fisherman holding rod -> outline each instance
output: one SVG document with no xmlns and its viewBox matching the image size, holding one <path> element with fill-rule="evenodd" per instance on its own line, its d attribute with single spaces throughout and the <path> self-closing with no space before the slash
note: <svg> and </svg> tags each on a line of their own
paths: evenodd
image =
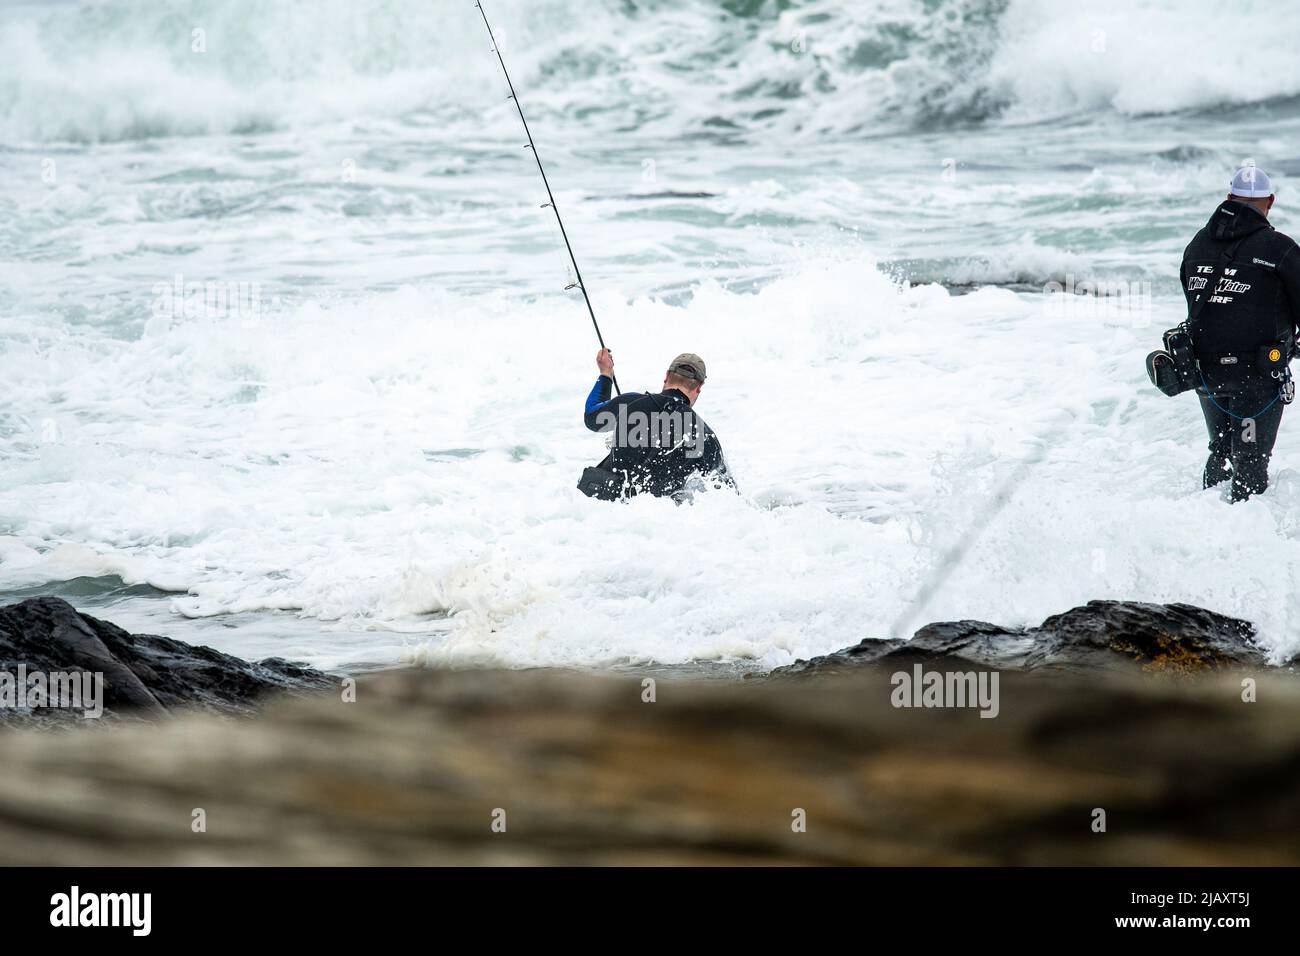
<svg viewBox="0 0 1300 956">
<path fill-rule="evenodd" d="M 669 364 L 661 391 L 656 394 L 625 393 L 612 400 L 613 356 L 606 348 L 595 356 L 600 375 L 587 399 L 584 422 L 591 431 L 612 432 L 610 452 L 599 465 L 585 469 L 578 488 L 591 497 L 614 501 L 640 493 L 671 497 L 680 502 L 695 487 L 736 487 L 728 472 L 717 435 L 692 409 L 706 381 L 706 366 L 701 356 L 682 352 Z"/>
<path fill-rule="evenodd" d="M 482 4 L 477 3 L 514 102 L 548 195 L 546 206 L 553 210 L 574 271 L 575 285 L 581 292 L 601 347 L 596 360 L 600 375 L 586 402 L 584 421 L 591 431 L 611 432 L 610 453 L 599 465 L 586 469 L 577 487 L 589 496 L 603 500 L 621 500 L 640 493 L 671 497 L 680 503 L 695 489 L 711 485 L 735 489 L 715 433 L 692 409 L 707 377 L 704 361 L 694 353 L 681 353 L 669 366 L 659 394 L 621 393 L 613 369 L 613 354 L 607 349 L 571 245 L 525 117 Z"/>
</svg>

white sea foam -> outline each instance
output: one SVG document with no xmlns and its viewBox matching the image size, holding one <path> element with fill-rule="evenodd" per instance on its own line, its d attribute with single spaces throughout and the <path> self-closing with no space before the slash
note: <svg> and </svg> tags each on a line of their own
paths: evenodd
<svg viewBox="0 0 1300 956">
<path fill-rule="evenodd" d="M 3 501 L 0 588 L 108 572 L 185 593 L 174 604 L 186 616 L 286 608 L 345 627 L 439 632 L 408 650 L 418 661 L 520 665 L 747 659 L 765 667 L 886 634 L 904 613 L 1026 623 L 1095 597 L 1192 602 L 1257 620 L 1271 648 L 1294 651 L 1288 582 L 1300 569 L 1295 544 L 1300 477 L 1286 469 L 1269 495 L 1230 508 L 1198 487 L 1202 427 L 1192 402 L 1168 400 L 1142 384 L 1141 355 L 1174 308 L 1165 301 L 1152 327 L 1051 315 L 1040 297 L 990 289 L 955 297 L 935 286 L 897 287 L 862 259 L 807 269 L 746 295 L 703 284 L 686 305 L 599 298 L 625 387 L 653 385 L 667 356 L 686 347 L 709 356 L 711 379 L 698 408 L 720 433 L 745 494 L 710 494 L 683 508 L 656 499 L 609 507 L 586 500 L 571 486 L 603 446 L 579 424 L 587 379 L 570 357 L 589 346 L 566 301 L 456 296 L 412 289 L 341 306 L 300 308 L 252 330 L 205 321 L 185 322 L 129 342 L 66 340 L 51 349 L 10 344 L 6 360 L 26 421 L 39 426 L 42 395 L 59 391 L 81 414 L 52 442 L 32 436 Z M 1046 450 L 928 607 L 911 608 L 912 598 L 1023 458 Z M 1283 429 L 1279 458 L 1297 461 L 1300 439 Z"/>
<path fill-rule="evenodd" d="M 1268 2 L 1245 2 L 1233 8 L 1233 21 L 1268 24 L 1258 31 L 1225 29 L 1222 5 L 1210 0 L 1152 0 L 1143 4 L 1119 0 L 1094 0 L 1072 8 L 1053 0 L 1014 0 L 1002 22 L 998 47 L 991 64 L 989 84 L 1011 103 L 1011 117 L 1054 115 L 1109 108 L 1126 114 L 1162 113 L 1188 109 L 1251 103 L 1300 94 L 1300 63 L 1288 52 L 1300 45 L 1300 19 L 1278 16 L 1278 7 Z"/>
</svg>

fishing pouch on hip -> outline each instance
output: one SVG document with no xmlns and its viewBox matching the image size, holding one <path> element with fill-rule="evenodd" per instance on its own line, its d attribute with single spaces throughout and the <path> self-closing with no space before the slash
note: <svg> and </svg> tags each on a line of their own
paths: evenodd
<svg viewBox="0 0 1300 956">
<path fill-rule="evenodd" d="M 626 482 L 625 477 L 618 473 L 597 467 L 586 467 L 576 487 L 589 497 L 609 501 L 615 501 L 622 498 Z"/>
<path fill-rule="evenodd" d="M 1146 359 L 1146 369 L 1152 384 L 1166 395 L 1174 396 L 1195 387 L 1197 366 L 1193 350 L 1191 337 L 1183 325 L 1165 332 L 1164 337 L 1165 350 L 1150 353 Z"/>
</svg>

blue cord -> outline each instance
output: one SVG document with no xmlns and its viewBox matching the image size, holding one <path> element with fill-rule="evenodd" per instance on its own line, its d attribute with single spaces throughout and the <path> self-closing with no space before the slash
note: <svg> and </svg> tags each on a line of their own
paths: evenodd
<svg viewBox="0 0 1300 956">
<path fill-rule="evenodd" d="M 1198 369 L 1198 374 L 1207 398 L 1214 407 L 1231 418 L 1239 421 L 1252 420 L 1267 412 L 1281 397 L 1280 391 L 1270 402 L 1256 413 L 1246 416 L 1238 416 L 1219 405 L 1210 391 L 1206 382 L 1203 372 Z"/>
</svg>

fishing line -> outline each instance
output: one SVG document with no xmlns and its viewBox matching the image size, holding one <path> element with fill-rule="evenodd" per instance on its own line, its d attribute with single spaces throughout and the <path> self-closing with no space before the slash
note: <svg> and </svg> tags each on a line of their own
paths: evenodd
<svg viewBox="0 0 1300 956">
<path fill-rule="evenodd" d="M 973 523 L 942 556 L 934 569 L 923 582 L 912 601 L 905 607 L 887 633 L 890 638 L 910 638 L 905 628 L 923 612 L 942 588 L 950 576 L 964 560 L 978 538 L 1010 502 L 1015 493 L 1052 448 L 1062 439 L 1071 427 L 1074 418 L 1063 410 L 1068 419 L 1040 438 L 1031 453 L 1021 460 L 1013 471 L 987 501 Z"/>
<path fill-rule="evenodd" d="M 499 47 L 480 1 L 475 3 L 479 10 L 510 90 L 510 99 L 514 101 L 519 116 L 528 140 L 526 148 L 531 150 L 545 186 L 549 203 L 543 204 L 542 208 L 551 207 L 558 224 L 574 273 L 575 281 L 566 286 L 566 291 L 576 286 L 581 292 L 602 350 L 606 348 L 595 314 L 559 211 L 550 187 L 549 182 L 512 82 L 510 78 Z M 615 393 L 621 394 L 616 377 L 611 374 Z"/>
</svg>

